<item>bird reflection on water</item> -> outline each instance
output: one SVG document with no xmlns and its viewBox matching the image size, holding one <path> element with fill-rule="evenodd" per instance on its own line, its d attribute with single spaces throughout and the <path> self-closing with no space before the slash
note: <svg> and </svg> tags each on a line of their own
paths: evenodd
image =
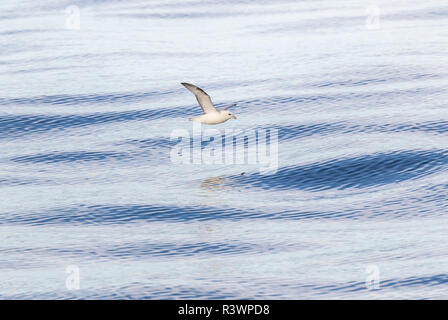
<svg viewBox="0 0 448 320">
<path fill-rule="evenodd" d="M 215 191 L 220 191 L 226 188 L 226 182 L 228 178 L 224 176 L 218 176 L 216 177 L 211 177 L 203 180 L 203 181 L 200 186 L 201 191 L 202 190 Z"/>
</svg>

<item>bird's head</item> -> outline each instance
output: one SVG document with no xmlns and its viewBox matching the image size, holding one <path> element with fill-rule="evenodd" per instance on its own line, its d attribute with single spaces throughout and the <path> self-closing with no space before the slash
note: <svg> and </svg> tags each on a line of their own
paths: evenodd
<svg viewBox="0 0 448 320">
<path fill-rule="evenodd" d="M 238 118 L 229 111 L 227 110 L 222 110 L 221 113 L 225 115 L 224 116 L 228 119 L 233 118 L 233 119 L 237 119 Z"/>
</svg>

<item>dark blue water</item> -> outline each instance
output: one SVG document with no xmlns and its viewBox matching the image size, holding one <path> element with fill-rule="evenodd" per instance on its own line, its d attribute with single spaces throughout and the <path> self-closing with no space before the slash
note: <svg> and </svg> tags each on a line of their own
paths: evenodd
<svg viewBox="0 0 448 320">
<path fill-rule="evenodd" d="M 349 299 L 417 299 L 448 298 L 447 194 L 448 190 L 448 53 L 448 5 L 443 1 L 374 1 L 371 6 L 363 1 L 202 1 L 48 1 L 44 3 L 5 1 L 0 4 L 0 84 L 0 298 L 111 299 L 115 298 L 188 299 Z M 239 135 L 256 130 L 278 130 L 278 167 L 274 174 L 261 174 L 258 164 L 173 164 L 170 153 L 178 141 L 169 137 L 177 129 L 194 130 L 188 118 L 201 114 L 193 96 L 179 84 L 185 81 L 199 85 L 210 94 L 217 106 L 237 102 L 232 111 L 238 118 L 212 128 L 239 130 Z M 79 289 L 66 285 L 73 266 L 79 270 Z M 78 11 L 80 26 L 71 22 Z M 204 141 L 200 147 L 205 150 L 213 141 Z"/>
</svg>

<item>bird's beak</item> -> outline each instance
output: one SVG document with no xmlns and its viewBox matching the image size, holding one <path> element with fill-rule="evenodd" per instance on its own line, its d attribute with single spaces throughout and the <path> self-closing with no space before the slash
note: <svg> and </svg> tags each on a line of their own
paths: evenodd
<svg viewBox="0 0 448 320">
<path fill-rule="evenodd" d="M 234 115 L 232 115 L 233 120 L 234 119 L 236 119 L 238 118 Z"/>
</svg>

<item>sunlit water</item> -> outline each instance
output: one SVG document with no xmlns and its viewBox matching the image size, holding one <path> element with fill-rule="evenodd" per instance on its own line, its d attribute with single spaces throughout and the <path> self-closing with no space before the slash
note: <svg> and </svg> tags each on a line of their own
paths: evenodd
<svg viewBox="0 0 448 320">
<path fill-rule="evenodd" d="M 448 298 L 447 192 L 448 188 L 448 54 L 448 6 L 445 0 L 413 1 L 256 1 L 42 1 L 5 1 L 0 3 L 0 298 L 152 298 L 156 299 L 197 298 L 271 298 L 275 299 L 314 298 Z M 171 134 L 175 129 L 193 130 L 188 118 L 201 114 L 193 95 L 180 85 L 182 81 L 194 83 L 206 90 L 217 104 L 238 103 L 232 110 L 239 118 L 214 127 L 220 129 L 278 129 L 278 172 L 263 176 L 254 165 L 177 165 L 170 162 Z M 74 265 L 80 271 L 79 291 L 67 280 Z M 80 18 L 79 31 L 76 24 L 76 7 Z"/>
</svg>

